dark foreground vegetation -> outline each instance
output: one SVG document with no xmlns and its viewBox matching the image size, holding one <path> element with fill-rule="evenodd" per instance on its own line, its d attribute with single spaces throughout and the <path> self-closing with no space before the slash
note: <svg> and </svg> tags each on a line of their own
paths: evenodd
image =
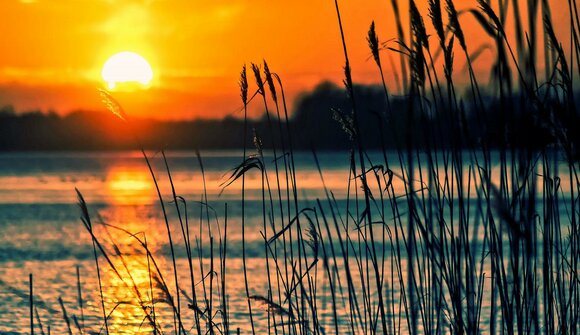
<svg viewBox="0 0 580 335">
<path fill-rule="evenodd" d="M 563 1 L 559 10 L 570 9 L 570 41 L 561 41 L 554 32 L 547 1 L 500 1 L 492 7 L 482 0 L 474 10 L 458 13 L 452 1 L 429 0 L 429 14 L 422 16 L 410 0 L 410 31 L 403 31 L 409 22 L 401 22 L 393 0 L 398 28 L 398 43 L 391 47 L 402 62 L 401 85 L 408 92 L 402 100 L 389 95 L 390 82 L 381 86 L 383 103 L 353 86 L 347 46 L 344 42 L 346 100 L 333 113 L 318 104 L 323 98 L 302 100 L 303 110 L 289 120 L 280 78 L 265 65 L 242 69 L 240 82 L 242 103 L 263 103 L 267 114 L 260 127 L 246 120 L 232 121 L 243 146 L 243 156 L 224 187 L 241 187 L 242 253 L 247 310 L 242 312 L 248 323 L 243 333 L 255 333 L 256 325 L 266 323 L 271 334 L 483 334 L 577 334 L 580 315 L 580 280 L 578 272 L 580 250 L 578 154 L 580 135 L 573 77 L 580 75 L 579 19 L 575 0 Z M 218 223 L 210 214 L 195 222 L 180 214 L 190 199 L 179 198 L 179 185 L 173 185 L 171 199 L 159 199 L 163 212 L 176 211 L 180 220 L 165 225 L 179 225 L 182 236 L 168 235 L 169 244 L 186 248 L 190 268 L 177 268 L 171 248 L 172 273 L 159 270 L 142 234 L 133 235 L 150 267 L 150 286 L 138 287 L 119 268 L 125 263 L 117 245 L 97 233 L 86 203 L 79 193 L 83 222 L 93 239 L 97 272 L 112 268 L 135 296 L 134 302 L 143 312 L 144 326 L 156 335 L 168 326 L 174 334 L 226 334 L 236 332 L 228 326 L 232 316 L 241 312 L 229 310 L 227 295 L 229 282 L 227 221 Z M 301 181 L 296 179 L 293 154 L 301 140 L 301 124 L 324 122 L 315 113 L 334 116 L 351 150 L 346 206 L 340 205 L 331 190 L 325 189 L 327 196 L 302 207 Z M 261 175 L 264 255 L 264 272 L 268 285 L 262 292 L 251 292 L 246 270 L 245 228 L 245 185 L 248 172 Z M 495 56 L 490 63 L 491 83 L 484 88 L 472 69 L 468 43 L 460 23 L 465 14 L 474 16 L 492 43 Z M 372 24 L 367 37 L 378 75 L 382 77 L 382 45 Z M 454 59 L 462 59 L 467 65 L 470 83 L 466 90 L 455 85 Z M 107 322 L 116 297 L 104 297 L 101 286 L 103 332 L 108 332 Z M 112 112 L 121 118 L 119 127 L 135 127 L 111 96 L 107 96 Z M 525 28 L 515 4 L 528 7 L 529 22 L 543 21 L 541 32 L 533 25 Z M 163 306 L 170 309 L 174 317 L 164 321 L 155 315 Z M 380 148 L 383 157 L 373 162 L 367 152 L 371 148 Z M 276 160 L 265 160 L 261 150 L 266 146 L 273 149 Z M 338 94 L 336 88 L 320 88 L 313 96 Z M 265 305 L 268 310 L 266 319 L 256 320 L 255 311 Z M 178 282 L 177 271 L 189 271 L 190 282 Z M 201 253 L 209 248 L 211 265 L 203 267 Z M 506 22 L 516 25 L 515 36 L 506 36 Z M 540 71 L 537 54 L 546 55 L 545 70 Z M 322 129 L 309 131 L 312 141 L 323 136 Z M 164 291 L 164 301 L 152 299 L 154 290 Z M 425 20 L 433 27 L 433 35 L 427 36 Z M 135 137 L 147 138 L 150 132 L 139 130 Z M 157 173 L 170 174 L 170 165 L 166 171 L 150 171 L 154 180 Z M 189 304 L 181 303 L 185 294 L 192 299 Z M 441 62 L 434 61 L 434 52 L 440 52 Z M 342 33 L 339 8 L 336 3 L 339 26 Z M 326 291 L 331 301 L 319 298 Z M 537 43 L 542 35 L 547 43 Z M 393 147 L 394 159 L 387 153 Z"/>
</svg>

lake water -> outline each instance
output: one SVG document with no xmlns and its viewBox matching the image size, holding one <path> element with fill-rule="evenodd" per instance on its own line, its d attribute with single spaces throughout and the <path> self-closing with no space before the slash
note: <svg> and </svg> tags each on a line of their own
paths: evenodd
<svg viewBox="0 0 580 335">
<path fill-rule="evenodd" d="M 152 177 L 140 152 L 99 152 L 95 153 L 0 153 L 0 302 L 0 334 L 28 334 L 30 329 L 29 310 L 29 274 L 33 275 L 36 330 L 47 332 L 49 326 L 54 334 L 68 333 L 65 313 L 75 334 L 79 326 L 87 333 L 105 333 L 98 276 L 100 275 L 106 310 L 110 313 L 107 325 L 111 334 L 150 333 L 141 306 L 137 303 L 133 285 L 156 297 L 158 321 L 166 332 L 171 333 L 175 325 L 168 305 L 158 287 L 147 287 L 157 280 L 150 277 L 152 265 L 130 232 L 145 238 L 170 290 L 174 290 L 173 267 L 166 225 Z M 224 183 L 241 160 L 242 152 L 202 152 L 205 181 L 202 177 L 200 164 L 194 152 L 171 152 L 166 155 L 176 193 L 187 201 L 187 209 L 182 208 L 182 219 L 186 213 L 190 223 L 196 286 L 198 293 L 210 290 L 202 285 L 216 284 L 222 273 L 210 274 L 212 249 L 214 253 L 214 259 L 219 259 L 219 237 L 223 235 L 227 218 L 227 242 L 226 291 L 229 308 L 230 329 L 241 328 L 242 333 L 250 332 L 248 311 L 243 278 L 240 179 L 224 189 Z M 262 195 L 262 178 L 256 170 L 246 176 L 245 238 L 250 295 L 268 297 L 268 285 L 264 259 Z M 191 282 L 187 253 L 164 162 L 159 152 L 150 152 L 151 163 L 167 210 L 171 233 L 174 239 L 178 279 L 183 292 L 179 295 L 184 327 L 188 332 L 194 327 L 193 312 L 186 309 L 190 302 Z M 354 187 L 349 188 L 349 153 L 318 153 L 325 184 L 340 211 L 345 208 L 347 195 L 362 191 Z M 296 157 L 296 176 L 300 209 L 317 207 L 316 199 L 322 199 L 325 207 L 327 196 L 311 153 L 298 153 Z M 81 191 L 87 203 L 95 229 L 108 251 L 124 255 L 111 259 L 121 274 L 113 273 L 103 256 L 99 257 L 101 271 L 97 274 L 92 240 L 82 221 L 75 188 Z M 319 321 L 332 334 L 332 310 L 328 285 L 321 266 L 314 281 L 319 281 Z M 256 298 L 252 303 L 256 332 L 262 334 L 273 327 L 268 321 L 269 309 Z M 270 187 L 275 190 L 278 183 L 273 173 L 272 157 L 266 157 Z M 404 192 L 404 185 L 395 174 L 393 183 L 394 193 Z M 287 199 L 286 179 L 281 179 L 280 198 Z M 221 295 L 220 290 L 213 290 L 214 312 Z M 80 307 L 77 283 L 77 270 L 79 274 L 83 309 Z M 341 327 L 348 331 L 348 320 L 341 320 Z M 272 237 L 274 230 L 268 227 L 265 234 Z M 369 158 L 379 161 L 381 156 L 377 153 Z M 210 229 L 214 239 L 212 248 L 209 241 Z M 201 280 L 200 272 L 212 277 Z M 276 190 L 272 199 L 279 202 Z M 390 260 L 381 265 L 390 268 Z M 267 210 L 266 215 L 280 216 Z M 357 286 L 361 280 L 354 278 Z"/>
<path fill-rule="evenodd" d="M 62 298 L 69 317 L 80 317 L 77 289 L 77 266 L 79 270 L 84 304 L 83 316 L 86 329 L 98 332 L 103 323 L 100 311 L 98 285 L 91 239 L 81 220 L 75 188 L 82 192 L 95 222 L 105 222 L 134 233 L 145 232 L 151 249 L 157 253 L 157 259 L 170 278 L 167 233 L 152 177 L 140 152 L 114 152 L 110 153 L 9 153 L 0 155 L 0 302 L 0 333 L 28 333 L 29 321 L 28 279 L 31 272 L 34 277 L 34 295 L 39 316 L 46 332 L 49 325 L 54 333 L 65 333 L 67 328 L 58 299 Z M 188 200 L 188 213 L 196 228 L 196 236 L 208 236 L 206 231 L 199 232 L 199 216 L 206 208 L 199 203 L 206 201 L 203 190 L 217 217 L 216 222 L 212 211 L 212 225 L 219 221 L 222 225 L 225 217 L 224 206 L 228 203 L 228 275 L 235 280 L 228 280 L 228 290 L 241 293 L 241 275 L 240 182 L 224 189 L 222 185 L 228 178 L 232 170 L 241 160 L 241 152 L 202 152 L 205 180 L 204 184 L 198 159 L 193 152 L 173 152 L 166 155 L 177 194 Z M 252 293 L 264 295 L 267 289 L 263 269 L 263 245 L 260 230 L 262 222 L 261 199 L 262 183 L 258 172 L 246 175 L 246 212 L 248 251 L 248 274 L 252 279 Z M 165 166 L 160 153 L 150 152 L 149 155 L 169 213 L 172 232 L 178 246 L 177 261 L 179 269 L 187 268 L 187 259 L 175 210 Z M 296 155 L 297 168 L 302 198 L 312 201 L 324 195 L 312 156 L 306 153 Z M 348 153 L 321 153 L 320 158 L 329 186 L 341 189 L 348 179 Z M 137 332 L 142 321 L 142 313 L 131 304 L 118 305 L 111 317 L 109 332 L 117 334 Z M 110 271 L 104 270 L 102 281 L 109 299 L 131 299 L 132 294 Z M 234 294 L 229 298 L 233 314 L 231 328 L 247 329 L 247 314 L 245 300 Z M 106 234 L 122 248 L 133 248 L 131 239 L 126 233 L 110 228 Z M 131 271 L 143 275 L 145 256 L 138 254 L 124 257 Z M 189 278 L 188 271 L 179 274 L 184 284 Z M 265 315 L 263 311 L 254 310 L 258 320 Z M 208 253 L 203 260 L 209 268 Z M 147 276 L 135 280 L 148 280 Z"/>
</svg>

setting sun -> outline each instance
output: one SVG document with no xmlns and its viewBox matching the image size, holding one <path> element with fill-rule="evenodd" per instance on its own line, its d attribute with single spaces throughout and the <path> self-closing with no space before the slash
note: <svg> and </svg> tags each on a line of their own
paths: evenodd
<svg viewBox="0 0 580 335">
<path fill-rule="evenodd" d="M 116 54 L 110 57 L 105 63 L 102 70 L 102 77 L 110 89 L 115 89 L 117 84 L 132 83 L 137 83 L 143 85 L 148 85 L 151 81 L 153 77 L 153 71 L 146 59 L 136 53 L 125 51 Z"/>
</svg>

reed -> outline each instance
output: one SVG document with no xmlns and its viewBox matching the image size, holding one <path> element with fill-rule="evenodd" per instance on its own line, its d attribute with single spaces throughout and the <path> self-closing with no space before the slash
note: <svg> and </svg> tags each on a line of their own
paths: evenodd
<svg viewBox="0 0 580 335">
<path fill-rule="evenodd" d="M 334 1 L 344 59 L 344 85 L 352 110 L 335 112 L 351 141 L 348 182 L 341 199 L 328 187 L 316 147 L 311 151 L 325 196 L 310 200 L 302 195 L 293 143 L 296 132 L 289 114 L 282 79 L 264 62 L 263 69 L 252 63 L 256 88 L 250 88 L 245 65 L 239 77 L 244 116 L 242 161 L 228 173 L 223 188 L 240 184 L 241 253 L 246 311 L 232 310 L 227 300 L 235 277 L 227 272 L 232 257 L 227 204 L 223 226 L 207 196 L 202 156 L 197 154 L 204 191 L 200 198 L 200 216 L 197 228 L 188 215 L 188 203 L 171 177 L 171 168 L 163 150 L 161 154 L 169 181 L 170 199 L 176 219 L 172 223 L 159 184 L 155 183 L 166 226 L 172 261 L 169 277 L 164 274 L 144 235 L 102 223 L 99 228 L 120 230 L 136 241 L 148 265 L 149 286 L 138 287 L 118 245 L 101 237 L 92 223 L 84 197 L 78 192 L 82 220 L 92 240 L 104 329 L 109 334 L 105 292 L 101 279 L 102 267 L 108 267 L 133 295 L 153 333 L 233 334 L 236 313 L 243 313 L 249 323 L 236 331 L 257 334 L 262 328 L 273 334 L 474 334 L 485 333 L 520 334 L 575 334 L 580 313 L 580 282 L 578 276 L 580 233 L 578 225 L 580 184 L 578 120 L 575 87 L 580 70 L 580 21 L 575 0 L 570 0 L 570 47 L 556 35 L 547 1 L 478 1 L 478 7 L 458 12 L 453 1 L 429 0 L 427 16 L 422 14 L 413 0 L 409 2 L 409 30 L 405 31 L 398 1 L 392 0 L 397 30 L 384 35 L 398 35 L 397 48 L 384 48 L 373 21 L 366 37 L 384 93 L 385 109 L 376 114 L 381 144 L 379 153 L 365 149 L 360 121 L 371 112 L 363 109 L 352 73 L 339 2 Z M 472 15 L 491 42 L 494 58 L 489 62 L 491 78 L 488 84 L 476 75 L 474 54 L 462 27 L 463 15 Z M 265 288 L 257 293 L 248 272 L 247 227 L 259 228 Z M 397 52 L 401 59 L 404 104 L 395 104 L 381 59 L 382 52 Z M 246 109 L 259 96 L 267 117 L 271 160 L 259 133 L 249 134 Z M 260 184 L 260 222 L 249 222 L 248 177 L 257 172 Z M 545 71 L 539 66 L 539 36 L 532 22 L 541 20 L 549 48 L 544 49 Z M 469 83 L 466 87 L 457 85 L 456 63 L 465 62 Z M 488 133 L 491 118 L 499 118 L 503 126 L 496 142 Z M 79 332 L 85 331 L 82 292 L 78 273 Z M 176 252 L 181 241 L 187 258 L 188 269 L 178 269 Z M 517 141 L 524 127 L 538 135 L 534 144 Z M 120 106 L 108 98 L 111 110 L 125 120 L 129 120 Z M 30 323 L 34 332 L 32 276 L 30 280 Z M 172 328 L 160 315 L 161 310 L 169 310 L 174 321 Z M 191 287 L 179 286 L 180 271 L 185 271 Z M 158 177 L 147 155 L 143 152 L 153 180 Z M 521 8 L 526 8 L 530 27 L 523 25 Z M 246 144 L 253 138 L 256 154 L 250 154 Z M 182 233 L 180 238 L 171 235 L 173 225 Z M 513 24 L 515 33 L 509 36 L 507 26 Z M 406 120 L 402 130 L 394 119 Z M 265 308 L 265 318 L 256 317 Z M 184 300 L 189 308 L 180 308 Z"/>
<path fill-rule="evenodd" d="M 34 335 L 34 304 L 33 285 L 33 273 L 29 274 L 29 299 L 30 319 L 30 331 L 31 335 Z"/>
</svg>

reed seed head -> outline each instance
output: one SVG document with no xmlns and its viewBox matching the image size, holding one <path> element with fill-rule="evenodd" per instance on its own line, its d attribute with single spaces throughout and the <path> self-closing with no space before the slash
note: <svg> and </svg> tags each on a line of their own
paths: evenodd
<svg viewBox="0 0 580 335">
<path fill-rule="evenodd" d="M 253 70 L 257 86 L 258 86 L 258 93 L 263 96 L 264 96 L 265 92 L 264 88 L 264 84 L 263 80 L 261 76 L 261 72 L 259 66 L 253 63 L 252 64 L 252 70 Z"/>
<path fill-rule="evenodd" d="M 103 102 L 109 111 L 122 120 L 126 122 L 127 120 L 127 116 L 124 110 L 120 104 L 110 93 L 105 90 L 101 89 L 99 89 L 100 94 Z"/>
<path fill-rule="evenodd" d="M 429 17 L 430 17 L 435 30 L 438 37 L 441 45 L 444 46 L 445 44 L 445 35 L 440 0 L 429 0 Z"/>
<path fill-rule="evenodd" d="M 245 63 L 240 74 L 240 77 L 239 84 L 241 92 L 241 97 L 244 104 L 245 105 L 247 105 L 248 99 L 248 90 L 247 71 Z"/>
<path fill-rule="evenodd" d="M 465 39 L 461 26 L 458 19 L 458 14 L 456 9 L 452 0 L 446 0 L 446 7 L 449 18 L 449 27 L 450 29 L 458 39 L 460 45 L 464 51 L 467 51 Z"/>
<path fill-rule="evenodd" d="M 253 142 L 256 149 L 259 155 L 262 156 L 263 154 L 263 143 L 260 137 L 259 137 L 255 128 L 253 128 Z"/>
<path fill-rule="evenodd" d="M 420 45 L 422 47 L 429 49 L 428 37 L 424 23 L 423 19 L 414 1 L 412 0 L 410 3 L 411 20 L 411 24 L 413 32 L 417 41 Z"/>
<path fill-rule="evenodd" d="M 445 64 L 444 67 L 445 76 L 449 79 L 451 78 L 453 71 L 453 65 L 454 55 L 453 50 L 455 38 L 452 36 L 447 46 L 444 51 Z"/>
<path fill-rule="evenodd" d="M 264 59 L 264 72 L 269 89 L 271 93 L 272 99 L 276 104 L 277 102 L 277 95 L 276 90 L 271 72 L 266 61 Z"/>
<path fill-rule="evenodd" d="M 372 21 L 368 33 L 367 40 L 369 47 L 370 48 L 374 59 L 376 63 L 380 68 L 381 66 L 379 51 L 379 39 L 375 29 L 375 23 L 376 22 Z"/>
</svg>

